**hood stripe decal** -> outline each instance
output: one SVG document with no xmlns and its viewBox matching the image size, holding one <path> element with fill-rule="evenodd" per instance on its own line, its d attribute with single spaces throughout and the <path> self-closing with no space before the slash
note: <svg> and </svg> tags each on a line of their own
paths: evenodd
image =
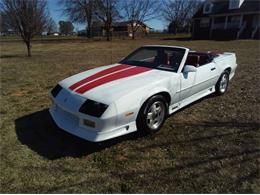
<svg viewBox="0 0 260 195">
<path fill-rule="evenodd" d="M 133 68 L 126 70 L 113 74 L 107 76 L 102 78 L 98 79 L 97 80 L 90 83 L 88 83 L 82 86 L 76 90 L 76 92 L 82 94 L 92 89 L 101 85 L 103 85 L 110 82 L 124 78 L 132 76 L 146 72 L 152 70 L 152 69 L 144 67 L 137 67 Z"/>
<path fill-rule="evenodd" d="M 74 90 L 79 87 L 89 82 L 99 78 L 115 72 L 118 71 L 123 70 L 132 66 L 129 65 L 121 64 L 122 65 L 118 65 L 101 71 L 94 74 L 90 76 L 85 78 L 85 79 L 79 81 L 69 87 L 69 89 Z"/>
</svg>

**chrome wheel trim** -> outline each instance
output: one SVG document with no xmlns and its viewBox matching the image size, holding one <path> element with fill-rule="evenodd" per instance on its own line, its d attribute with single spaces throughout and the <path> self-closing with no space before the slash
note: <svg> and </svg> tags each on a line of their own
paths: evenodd
<svg viewBox="0 0 260 195">
<path fill-rule="evenodd" d="M 146 123 L 149 128 L 153 130 L 157 130 L 157 129 L 162 123 L 164 119 L 165 115 L 165 107 L 164 103 L 160 101 L 155 101 L 150 107 L 146 116 Z"/>
<path fill-rule="evenodd" d="M 219 88 L 221 93 L 224 93 L 226 91 L 228 84 L 228 76 L 229 75 L 225 74 L 221 77 Z"/>
</svg>

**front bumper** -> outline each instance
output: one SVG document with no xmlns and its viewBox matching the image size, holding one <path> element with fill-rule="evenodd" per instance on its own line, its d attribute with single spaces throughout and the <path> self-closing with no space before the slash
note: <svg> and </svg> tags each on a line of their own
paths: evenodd
<svg viewBox="0 0 260 195">
<path fill-rule="evenodd" d="M 122 126 L 118 126 L 114 125 L 112 128 L 111 125 L 107 125 L 105 124 L 109 124 L 109 119 L 104 119 L 91 117 L 87 118 L 89 116 L 85 116 L 86 119 L 94 120 L 94 121 L 100 129 L 96 129 L 82 125 L 82 116 L 77 115 L 68 111 L 61 107 L 56 104 L 53 104 L 49 110 L 51 115 L 58 127 L 66 131 L 67 132 L 84 139 L 90 141 L 94 142 L 98 142 L 106 140 L 127 134 L 133 132 L 137 130 L 135 121 L 129 123 Z M 106 127 L 109 126 L 109 128 Z"/>
</svg>

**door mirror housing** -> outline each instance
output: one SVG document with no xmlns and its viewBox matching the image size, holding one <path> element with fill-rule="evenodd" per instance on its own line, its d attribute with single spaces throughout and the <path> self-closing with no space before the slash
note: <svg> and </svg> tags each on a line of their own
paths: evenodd
<svg viewBox="0 0 260 195">
<path fill-rule="evenodd" d="M 189 65 L 185 65 L 183 72 L 183 73 L 196 72 L 197 72 L 197 68 L 195 66 Z"/>
</svg>

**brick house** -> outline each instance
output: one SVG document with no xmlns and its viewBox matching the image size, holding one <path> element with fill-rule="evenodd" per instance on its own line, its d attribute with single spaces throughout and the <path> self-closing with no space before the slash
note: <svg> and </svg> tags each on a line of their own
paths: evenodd
<svg viewBox="0 0 260 195">
<path fill-rule="evenodd" d="M 112 27 L 112 31 L 111 31 L 113 36 L 119 36 L 132 37 L 131 22 L 129 21 L 125 21 L 127 22 L 118 22 L 113 24 Z M 145 24 L 141 22 L 137 22 L 133 24 L 135 25 L 139 25 L 138 29 L 135 34 L 136 37 L 141 37 L 146 36 L 150 31 L 152 29 Z M 94 36 L 105 36 L 106 34 L 106 33 L 102 23 L 96 22 L 93 26 L 92 31 Z"/>
<path fill-rule="evenodd" d="M 206 0 L 203 5 L 193 17 L 193 26 L 192 35 L 194 39 L 259 39 L 260 17 L 260 0 Z"/>
</svg>

